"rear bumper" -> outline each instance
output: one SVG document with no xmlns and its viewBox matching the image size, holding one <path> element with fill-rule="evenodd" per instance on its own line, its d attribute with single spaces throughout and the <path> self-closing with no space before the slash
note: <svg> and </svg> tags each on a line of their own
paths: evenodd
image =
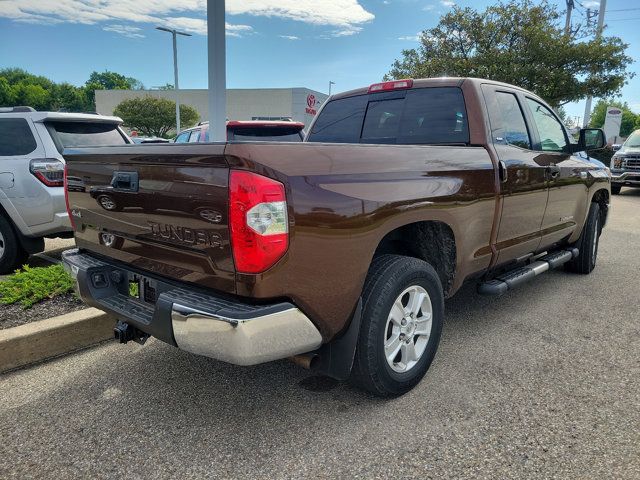
<svg viewBox="0 0 640 480">
<path fill-rule="evenodd" d="M 640 186 L 640 171 L 634 171 L 632 172 L 629 171 L 620 173 L 616 172 L 612 172 L 612 183 L 614 184 L 621 185 Z"/>
<path fill-rule="evenodd" d="M 265 305 L 254 305 L 210 292 L 203 293 L 183 284 L 177 286 L 158 277 L 151 277 L 74 249 L 63 253 L 64 267 L 76 278 L 78 292 L 85 303 L 101 309 L 146 333 L 186 351 L 239 365 L 251 365 L 288 357 L 317 349 L 322 343 L 321 334 L 309 319 L 294 305 L 287 302 Z M 129 286 L 132 281 L 139 284 L 139 299 L 129 296 Z"/>
</svg>

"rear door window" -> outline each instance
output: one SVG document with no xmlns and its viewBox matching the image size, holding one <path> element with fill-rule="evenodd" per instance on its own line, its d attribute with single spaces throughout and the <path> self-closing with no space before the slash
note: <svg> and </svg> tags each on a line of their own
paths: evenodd
<svg viewBox="0 0 640 480">
<path fill-rule="evenodd" d="M 27 120 L 22 118 L 5 118 L 0 120 L 0 156 L 19 156 L 26 155 L 32 152 L 37 148 L 37 144 Z"/>
<path fill-rule="evenodd" d="M 488 103 L 488 108 L 493 140 L 497 143 L 512 145 L 524 149 L 531 149 L 531 142 L 527 127 L 521 107 L 515 94 L 509 92 L 495 91 L 495 102 Z"/>
<path fill-rule="evenodd" d="M 73 147 L 108 146 L 114 146 L 128 144 L 128 142 L 118 129 L 118 125 L 112 123 L 84 122 L 64 122 L 55 121 L 51 122 L 47 122 L 47 126 L 54 139 L 59 143 L 62 148 Z"/>
</svg>

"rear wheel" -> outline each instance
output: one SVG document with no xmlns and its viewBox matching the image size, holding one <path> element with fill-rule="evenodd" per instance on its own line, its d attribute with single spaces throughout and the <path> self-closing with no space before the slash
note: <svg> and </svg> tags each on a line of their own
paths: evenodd
<svg viewBox="0 0 640 480">
<path fill-rule="evenodd" d="M 12 272 L 28 259 L 28 254 L 23 250 L 11 225 L 7 219 L 1 216 L 0 217 L 0 274 L 7 274 Z"/>
<path fill-rule="evenodd" d="M 616 185 L 612 185 L 611 188 L 611 192 L 613 195 L 617 195 L 620 194 L 622 186 Z"/>
<path fill-rule="evenodd" d="M 576 273 L 589 274 L 595 268 L 599 244 L 599 239 L 601 231 L 601 225 L 600 204 L 593 202 L 590 207 L 588 217 L 580 237 L 576 245 L 579 250 L 579 254 L 577 257 L 566 264 L 566 270 Z"/>
<path fill-rule="evenodd" d="M 429 264 L 419 259 L 394 255 L 384 255 L 375 259 L 370 269 L 363 292 L 363 314 L 352 375 L 352 383 L 379 396 L 396 396 L 406 393 L 420 381 L 428 369 L 435 355 L 441 334 L 444 309 L 443 289 L 437 274 Z"/>
</svg>

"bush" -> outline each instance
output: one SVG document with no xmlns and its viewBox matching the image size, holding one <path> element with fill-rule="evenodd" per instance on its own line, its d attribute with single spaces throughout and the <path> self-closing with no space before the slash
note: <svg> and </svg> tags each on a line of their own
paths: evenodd
<svg viewBox="0 0 640 480">
<path fill-rule="evenodd" d="M 15 274 L 9 277 L 7 280 L 0 282 L 0 303 L 5 305 L 14 304 L 20 302 L 26 310 L 35 304 L 45 299 L 50 299 L 57 296 L 73 292 L 74 286 L 74 281 L 61 265 L 55 265 L 48 267 L 40 267 L 32 268 L 24 265 L 23 270 L 17 270 Z"/>
</svg>

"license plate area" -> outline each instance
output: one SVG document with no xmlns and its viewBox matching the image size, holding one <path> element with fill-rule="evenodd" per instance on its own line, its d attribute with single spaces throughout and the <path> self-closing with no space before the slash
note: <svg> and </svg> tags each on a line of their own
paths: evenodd
<svg viewBox="0 0 640 480">
<path fill-rule="evenodd" d="M 136 274 L 130 274 L 129 279 L 129 286 L 128 291 L 129 297 L 146 304 L 155 305 L 158 293 L 157 290 L 157 283 L 155 280 Z"/>
</svg>

